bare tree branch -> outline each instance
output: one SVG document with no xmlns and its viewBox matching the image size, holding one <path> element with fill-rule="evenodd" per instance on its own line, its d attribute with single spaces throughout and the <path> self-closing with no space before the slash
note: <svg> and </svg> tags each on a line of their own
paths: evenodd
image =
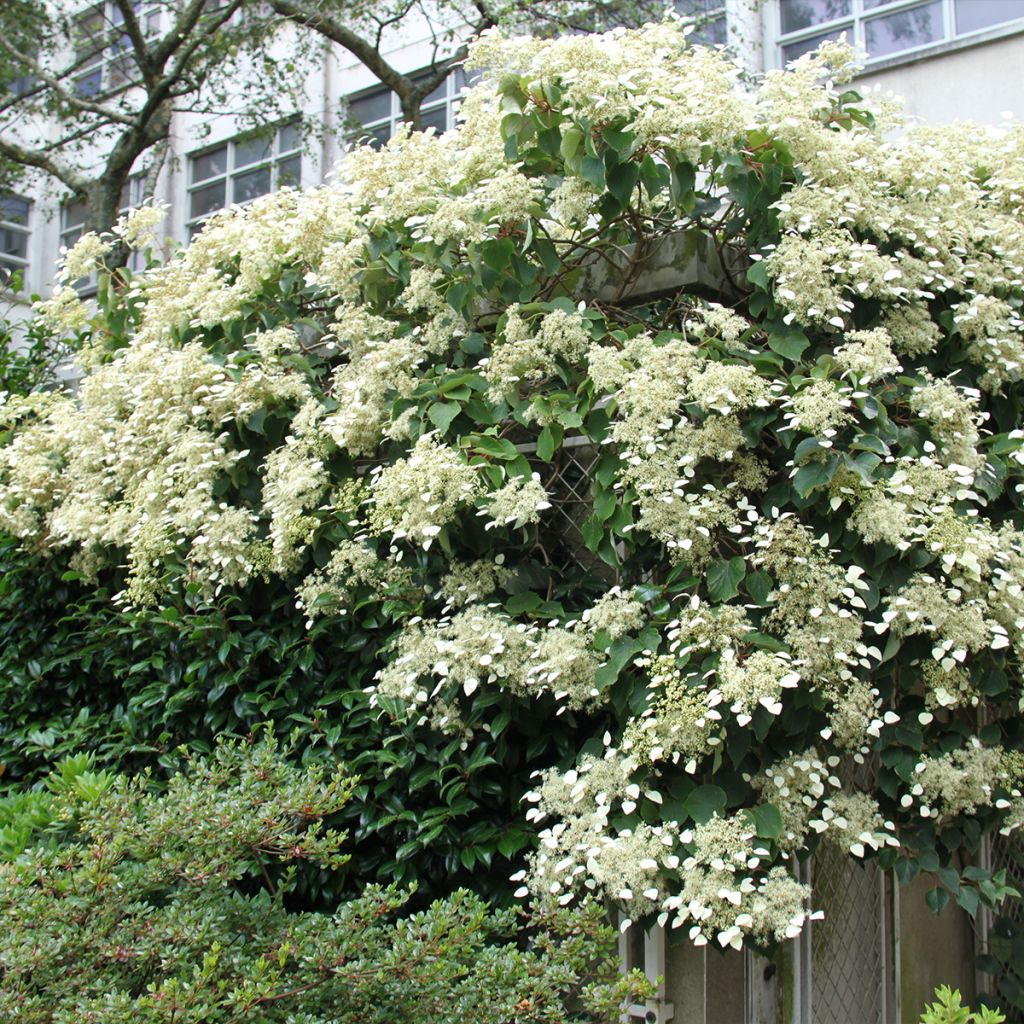
<svg viewBox="0 0 1024 1024">
<path fill-rule="evenodd" d="M 33 149 L 24 147 L 0 135 L 0 155 L 14 162 L 43 171 L 56 178 L 77 194 L 82 194 L 88 190 L 90 179 L 46 153 Z"/>
<path fill-rule="evenodd" d="M 144 35 L 140 26 L 136 13 L 136 6 L 133 0 L 113 0 L 121 14 L 124 22 L 124 31 L 127 35 L 132 45 L 135 61 L 142 74 L 143 81 L 148 82 L 152 77 L 154 70 L 151 63 L 151 58 Z"/>
<path fill-rule="evenodd" d="M 9 56 L 28 66 L 33 74 L 48 86 L 69 106 L 84 112 L 93 113 L 109 121 L 125 124 L 131 124 L 132 120 L 114 109 L 79 96 L 65 88 L 61 81 L 47 72 L 37 61 L 18 51 L 10 44 L 4 36 L 0 34 L 0 48 L 7 52 Z"/>
</svg>

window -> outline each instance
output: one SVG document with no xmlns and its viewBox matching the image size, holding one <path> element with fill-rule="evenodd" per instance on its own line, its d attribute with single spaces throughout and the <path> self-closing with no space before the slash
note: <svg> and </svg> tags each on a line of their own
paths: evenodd
<svg viewBox="0 0 1024 1024">
<path fill-rule="evenodd" d="M 813 49 L 824 41 L 836 39 L 845 32 L 848 40 L 867 52 L 868 61 L 884 59 L 1016 21 L 1024 28 L 1024 4 L 1019 0 L 778 0 L 778 56 L 783 64 Z"/>
<path fill-rule="evenodd" d="M 197 233 L 202 222 L 211 214 L 233 204 L 243 204 L 284 187 L 299 187 L 301 183 L 301 132 L 298 122 L 291 122 L 277 128 L 271 137 L 265 135 L 240 137 L 189 157 L 188 225 L 191 237 Z"/>
<path fill-rule="evenodd" d="M 15 275 L 19 276 L 21 287 L 25 287 L 29 266 L 28 246 L 30 233 L 31 204 L 29 200 L 14 195 L 0 194 L 0 291 L 9 287 Z"/>
<path fill-rule="evenodd" d="M 92 6 L 77 16 L 74 23 L 74 91 L 79 97 L 87 98 L 123 88 L 130 84 L 135 61 L 130 38 L 124 28 L 124 15 L 119 6 L 110 0 Z M 159 30 L 159 9 L 149 4 L 143 5 L 141 0 L 134 0 L 133 6 L 144 35 L 149 38 Z"/>
<path fill-rule="evenodd" d="M 85 225 L 88 218 L 88 206 L 84 201 L 65 202 L 61 210 L 61 223 L 60 242 L 62 248 L 71 248 L 85 232 Z M 145 174 L 135 174 L 129 178 L 122 190 L 119 211 L 122 216 L 142 204 L 145 198 Z M 145 269 L 145 257 L 143 253 L 132 251 L 128 261 L 128 266 L 134 273 Z M 82 292 L 88 292 L 94 289 L 97 282 L 94 274 L 73 282 L 73 287 Z"/>
<path fill-rule="evenodd" d="M 377 149 L 391 138 L 402 119 L 401 107 L 397 95 L 384 86 L 348 99 L 348 118 L 355 126 L 346 139 L 350 142 L 366 142 Z M 421 106 L 421 122 L 424 129 L 432 127 L 440 134 L 455 125 L 455 111 L 461 94 L 478 79 L 475 73 L 466 71 L 460 66 L 440 85 L 423 99 Z M 413 77 L 415 84 L 425 80 L 426 72 Z"/>
<path fill-rule="evenodd" d="M 725 0 L 675 0 L 673 7 L 679 15 L 694 22 L 695 29 L 688 38 L 691 42 L 712 46 L 727 43 Z"/>
</svg>

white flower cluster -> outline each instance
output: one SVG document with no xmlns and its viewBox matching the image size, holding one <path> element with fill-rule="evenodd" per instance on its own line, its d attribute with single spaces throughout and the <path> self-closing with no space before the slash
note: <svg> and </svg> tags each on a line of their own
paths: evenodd
<svg viewBox="0 0 1024 1024">
<path fill-rule="evenodd" d="M 588 612 L 566 627 L 553 622 L 545 626 L 518 622 L 490 606 L 472 602 L 471 591 L 492 592 L 507 577 L 500 572 L 485 571 L 473 566 L 458 566 L 441 583 L 452 605 L 465 605 L 456 615 L 435 620 L 414 620 L 400 632 L 394 656 L 377 675 L 376 694 L 423 706 L 437 699 L 451 700 L 459 691 L 468 698 L 482 686 L 499 686 L 517 695 L 531 697 L 548 692 L 566 707 L 579 708 L 596 703 L 603 697 L 596 685 L 596 673 L 603 663 L 600 652 L 592 645 L 592 631 L 587 625 Z M 621 630 L 639 629 L 646 617 L 621 607 L 611 613 L 607 599 L 595 607 L 598 621 L 614 622 Z"/>
<path fill-rule="evenodd" d="M 807 907 L 810 891 L 781 866 L 764 872 L 761 862 L 770 852 L 758 843 L 752 830 L 738 817 L 716 817 L 681 834 L 680 842 L 693 850 L 679 865 L 683 881 L 681 891 L 664 900 L 664 919 L 674 927 L 689 926 L 689 938 L 697 946 L 714 939 L 720 946 L 741 949 L 747 936 L 764 943 L 797 937 L 812 915 Z"/>
<path fill-rule="evenodd" d="M 372 532 L 389 533 L 395 540 L 408 537 L 427 549 L 461 508 L 473 502 L 481 490 L 480 474 L 459 452 L 447 446 L 433 434 L 421 436 L 408 456 L 387 467 L 375 466 L 371 489 L 369 521 Z"/>
</svg>

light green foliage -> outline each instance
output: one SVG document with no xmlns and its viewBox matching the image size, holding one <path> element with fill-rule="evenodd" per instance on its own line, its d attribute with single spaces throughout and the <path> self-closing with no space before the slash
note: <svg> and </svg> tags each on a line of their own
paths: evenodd
<svg viewBox="0 0 1024 1024">
<path fill-rule="evenodd" d="M 55 366 L 63 358 L 69 355 L 71 346 L 55 335 L 37 320 L 15 323 L 0 316 L 0 434 L 5 429 L 3 405 L 13 396 L 26 394 L 56 384 Z"/>
<path fill-rule="evenodd" d="M 305 1024 L 367 1024 L 391 1022 L 554 1022 L 568 1020 L 567 1001 L 582 998 L 580 1021 L 612 1020 L 620 999 L 643 992 L 638 982 L 617 982 L 610 935 L 597 912 L 539 911 L 528 923 L 535 931 L 529 952 L 509 941 L 519 923 L 514 912 L 491 914 L 479 899 L 463 890 L 419 913 L 402 913 L 409 894 L 376 886 L 330 915 L 295 908 L 292 886 L 295 865 L 337 866 L 342 836 L 322 825 L 349 797 L 353 782 L 290 766 L 268 738 L 257 742 L 221 743 L 208 760 L 189 759 L 164 790 L 145 777 L 108 779 L 105 787 L 86 780 L 80 765 L 68 766 L 33 812 L 4 805 L 37 828 L 31 846 L 0 869 L 0 1017 L 37 1024 L 156 1024 L 301 1021 Z"/>
<path fill-rule="evenodd" d="M 848 90 L 851 52 L 833 43 L 742 92 L 736 67 L 668 22 L 633 31 L 542 41 L 483 36 L 471 53 L 485 79 L 463 102 L 463 127 L 441 136 L 401 134 L 381 150 L 353 150 L 335 184 L 303 194 L 285 191 L 221 215 L 171 264 L 102 290 L 97 314 L 62 298 L 43 309 L 53 324 L 93 321 L 80 396 L 22 409 L 18 431 L 0 454 L 0 524 L 19 541 L 136 614 L 178 621 L 188 601 L 299 602 L 310 633 L 354 663 L 349 689 L 369 694 L 394 729 L 373 767 L 384 780 L 409 769 L 409 794 L 431 789 L 429 814 L 414 813 L 396 793 L 364 819 L 405 828 L 394 862 L 424 859 L 437 847 L 468 869 L 534 847 L 515 879 L 568 905 L 591 893 L 682 930 L 694 943 L 771 946 L 801 933 L 815 902 L 792 868 L 823 842 L 878 861 L 905 882 L 927 871 L 935 910 L 954 898 L 971 914 L 1013 892 L 1003 875 L 967 866 L 985 834 L 1024 823 L 1021 659 L 1024 655 L 1024 434 L 1021 429 L 1024 131 L 922 129 L 899 135 L 897 112 Z M 529 785 L 529 826 L 490 820 L 480 778 L 513 806 Z M 652 271 L 666 252 L 692 288 Z M 461 820 L 472 821 L 473 840 L 455 850 Z M 276 694 L 275 719 L 293 713 L 286 696 Z M 95 238 L 68 259 L 93 258 Z"/>
<path fill-rule="evenodd" d="M 925 1009 L 922 1015 L 920 1024 L 1002 1024 L 1006 1019 L 1003 1013 L 998 1010 L 984 1007 L 975 1012 L 962 1005 L 962 998 L 959 990 L 952 990 L 947 986 L 940 986 L 935 993 L 937 1001 Z"/>
</svg>

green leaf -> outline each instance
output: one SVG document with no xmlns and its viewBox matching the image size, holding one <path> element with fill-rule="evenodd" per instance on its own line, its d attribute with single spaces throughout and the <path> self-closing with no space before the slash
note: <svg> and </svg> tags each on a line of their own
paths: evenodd
<svg viewBox="0 0 1024 1024">
<path fill-rule="evenodd" d="M 601 490 L 595 495 L 594 502 L 594 514 L 602 523 L 610 518 L 614 512 L 617 506 L 617 497 L 615 492 L 611 490 Z"/>
<path fill-rule="evenodd" d="M 569 126 L 563 133 L 560 149 L 561 156 L 567 162 L 572 161 L 576 156 L 581 148 L 583 141 L 583 132 L 573 126 Z"/>
<path fill-rule="evenodd" d="M 605 188 L 605 172 L 604 163 L 599 157 L 591 156 L 585 156 L 582 161 L 580 171 L 582 177 L 590 184 L 596 188 L 602 190 Z"/>
<path fill-rule="evenodd" d="M 639 167 L 632 163 L 618 165 L 609 171 L 607 177 L 607 189 L 616 199 L 622 208 L 629 206 L 633 191 L 639 179 Z"/>
<path fill-rule="evenodd" d="M 537 440 L 537 456 L 546 463 L 551 461 L 556 449 L 561 444 L 562 430 L 558 425 L 547 425 L 541 430 Z"/>
<path fill-rule="evenodd" d="M 435 402 L 428 409 L 428 417 L 441 432 L 445 433 L 452 422 L 459 414 L 461 410 L 460 405 L 454 402 Z"/>
<path fill-rule="evenodd" d="M 689 817 L 699 824 L 703 824 L 710 820 L 715 814 L 725 808 L 727 796 L 723 789 L 714 785 L 702 785 L 693 790 L 684 801 L 684 808 Z"/>
<path fill-rule="evenodd" d="M 609 126 L 603 129 L 601 135 L 604 142 L 610 147 L 624 160 L 628 157 L 632 148 L 635 138 L 632 132 L 613 128 Z"/>
<path fill-rule="evenodd" d="M 768 345 L 772 350 L 785 358 L 794 362 L 798 362 L 810 343 L 807 337 L 801 331 L 790 331 L 788 332 L 772 332 L 768 338 Z"/>
<path fill-rule="evenodd" d="M 913 859 L 901 857 L 896 861 L 895 870 L 898 879 L 901 885 L 908 885 L 919 872 L 919 868 L 917 864 Z"/>
<path fill-rule="evenodd" d="M 793 486 L 800 497 L 806 497 L 813 491 L 828 484 L 834 476 L 838 464 L 838 460 L 834 455 L 825 461 L 812 463 L 800 468 L 793 478 Z"/>
<path fill-rule="evenodd" d="M 949 902 L 950 895 L 948 891 L 943 888 L 937 887 L 930 890 L 926 893 L 926 901 L 929 907 L 936 913 L 940 913 Z"/>
<path fill-rule="evenodd" d="M 871 452 L 883 458 L 890 454 L 889 447 L 881 439 L 871 434 L 859 433 L 850 445 L 851 449 L 860 450 Z"/>
<path fill-rule="evenodd" d="M 581 531 L 584 542 L 589 550 L 596 553 L 604 536 L 604 528 L 599 518 L 595 515 L 591 515 L 584 521 Z"/>
<path fill-rule="evenodd" d="M 737 556 L 730 559 L 716 561 L 708 568 L 706 577 L 709 597 L 716 602 L 724 602 L 738 595 L 738 588 L 745 575 L 746 563 L 742 557 Z"/>
<path fill-rule="evenodd" d="M 748 809 L 747 813 L 750 817 L 755 828 L 757 835 L 763 838 L 777 840 L 783 835 L 783 822 L 781 813 L 775 805 L 765 804 Z"/>
<path fill-rule="evenodd" d="M 506 611 L 511 615 L 515 615 L 531 611 L 541 604 L 541 599 L 539 595 L 532 591 L 524 591 L 517 594 L 512 595 L 505 604 Z"/>
<path fill-rule="evenodd" d="M 957 902 L 973 919 L 976 915 L 980 901 L 978 891 L 970 887 L 961 887 L 956 895 Z"/>
<path fill-rule="evenodd" d="M 484 263 L 498 273 L 503 273 L 509 270 L 513 262 L 515 254 L 515 245 L 511 237 L 502 237 L 481 243 L 480 252 Z"/>
<path fill-rule="evenodd" d="M 511 460 L 517 458 L 519 454 L 514 445 L 506 439 L 501 439 L 488 435 L 474 435 L 470 440 L 473 449 L 490 457 L 505 460 Z"/>
<path fill-rule="evenodd" d="M 773 588 L 773 580 L 769 573 L 758 570 L 746 576 L 744 583 L 745 589 L 754 602 L 760 605 L 765 605 Z"/>
<path fill-rule="evenodd" d="M 768 289 L 768 284 L 767 267 L 762 259 L 751 264 L 746 275 L 748 282 L 756 285 L 763 289 Z"/>
</svg>

